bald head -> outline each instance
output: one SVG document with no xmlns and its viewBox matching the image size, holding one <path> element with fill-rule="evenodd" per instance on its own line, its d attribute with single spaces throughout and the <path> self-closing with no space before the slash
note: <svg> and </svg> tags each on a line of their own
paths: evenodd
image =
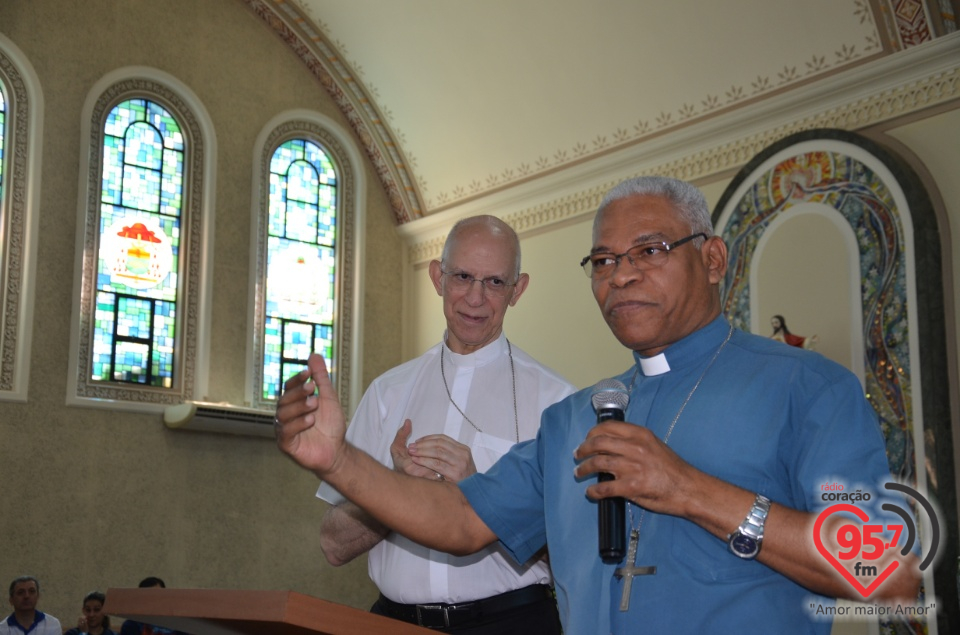
<svg viewBox="0 0 960 635">
<path fill-rule="evenodd" d="M 447 324 L 447 344 L 454 353 L 469 354 L 485 346 L 499 337 L 502 331 L 503 319 L 508 308 L 515 305 L 527 287 L 529 276 L 520 271 L 520 246 L 516 232 L 500 219 L 488 214 L 464 219 L 456 223 L 449 232 L 440 260 L 432 260 L 429 266 L 429 274 L 437 293 L 442 297 L 444 314 Z"/>
<path fill-rule="evenodd" d="M 511 279 L 515 279 L 520 275 L 521 267 L 521 255 L 519 239 L 516 233 L 507 223 L 492 215 L 480 215 L 461 219 L 452 227 L 445 241 L 441 257 L 441 261 L 445 263 L 449 261 L 451 254 L 461 241 L 469 241 L 470 237 L 482 234 L 501 239 L 505 242 L 512 253 L 515 264 Z"/>
</svg>

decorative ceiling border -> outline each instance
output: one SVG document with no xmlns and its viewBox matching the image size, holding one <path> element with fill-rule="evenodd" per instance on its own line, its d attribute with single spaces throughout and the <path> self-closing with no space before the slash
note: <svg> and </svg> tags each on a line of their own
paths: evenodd
<svg viewBox="0 0 960 635">
<path fill-rule="evenodd" d="M 403 224 L 423 216 L 424 206 L 407 166 L 409 166 L 400 146 L 359 79 L 330 41 L 311 26 L 311 22 L 294 3 L 283 0 L 241 0 L 287 44 L 327 91 L 349 123 L 373 165 L 388 198 L 397 224 Z"/>
<path fill-rule="evenodd" d="M 876 29 L 861 42 L 847 42 L 831 53 L 813 56 L 800 65 L 785 66 L 774 75 L 759 76 L 747 83 L 732 86 L 721 94 L 707 94 L 698 102 L 684 103 L 675 109 L 659 112 L 656 116 L 622 124 L 612 131 L 598 133 L 593 139 L 579 141 L 568 148 L 558 148 L 549 156 L 543 155 L 484 177 L 478 176 L 466 184 L 458 184 L 433 196 L 428 196 L 429 185 L 422 175 L 415 176 L 425 215 L 431 215 L 556 172 L 632 146 L 638 145 L 660 136 L 814 81 L 826 75 L 842 71 L 896 51 L 897 45 L 886 42 L 880 37 L 878 22 L 884 19 L 892 20 L 890 6 L 878 8 L 876 3 L 885 0 L 853 0 L 853 13 L 861 22 L 873 24 Z M 310 14 L 309 7 L 300 7 L 306 17 L 332 38 L 330 30 L 319 17 Z M 395 143 L 401 147 L 405 139 L 399 131 L 390 131 Z M 334 48 L 343 58 L 347 53 L 346 46 L 336 41 Z M 410 166 L 416 169 L 417 159 L 407 151 Z M 390 119 L 390 112 L 381 105 L 386 117 Z M 368 89 L 376 97 L 376 89 L 372 86 Z M 895 36 L 888 36 L 887 40 L 896 40 Z M 919 0 L 899 0 L 906 3 Z"/>
<path fill-rule="evenodd" d="M 354 130 L 374 165 L 389 199 L 398 225 L 528 181 L 646 141 L 669 132 L 815 80 L 827 73 L 839 71 L 889 53 L 875 32 L 860 44 L 850 43 L 833 52 L 833 59 L 815 55 L 805 63 L 805 68 L 785 67 L 774 77 L 758 77 L 748 86 L 733 86 L 723 95 L 706 95 L 699 104 L 684 103 L 674 112 L 660 112 L 653 121 L 641 120 L 626 128 L 620 127 L 607 134 L 601 133 L 588 142 L 579 142 L 569 149 L 558 149 L 550 158 L 542 156 L 532 163 L 524 163 L 438 194 L 435 200 L 426 200 L 427 183 L 413 174 L 417 159 L 402 150 L 404 138 L 391 128 L 374 99 L 376 92 L 367 88 L 345 58 L 344 46 L 320 31 L 326 29 L 321 19 L 309 15 L 305 8 L 290 0 L 242 0 L 291 48 L 331 96 Z M 862 21 L 877 22 L 871 0 L 854 0 L 854 13 Z"/>
<path fill-rule="evenodd" d="M 939 8 L 937 0 L 887 0 L 881 10 L 885 13 L 889 11 L 892 24 L 889 28 L 895 35 L 898 49 L 908 48 L 932 40 L 935 36 L 928 11 L 933 11 Z"/>
<path fill-rule="evenodd" d="M 613 131 L 598 134 L 589 141 L 580 140 L 569 148 L 557 148 L 550 157 L 541 155 L 534 161 L 503 169 L 499 174 L 489 174 L 484 179 L 476 178 L 466 185 L 461 184 L 426 200 L 427 213 L 432 214 L 511 186 L 647 141 L 787 91 L 796 89 L 829 75 L 838 73 L 887 55 L 903 47 L 902 35 L 884 35 L 881 29 L 896 30 L 900 23 L 893 25 L 884 24 L 897 18 L 895 11 L 885 4 L 878 8 L 872 0 L 853 0 L 853 14 L 863 23 L 873 24 L 875 31 L 860 42 L 844 42 L 840 48 L 822 55 L 813 55 L 802 64 L 785 66 L 774 74 L 759 76 L 748 82 L 732 85 L 721 93 L 705 94 L 698 102 L 685 102 L 673 110 L 661 111 L 651 118 L 642 118 L 630 124 L 620 125 Z M 428 185 L 419 179 L 420 191 L 426 194 L 429 190 Z M 916 3 L 920 0 L 898 0 L 904 4 Z M 926 15 L 922 9 L 919 13 L 921 18 Z"/>
<path fill-rule="evenodd" d="M 607 191 L 623 178 L 645 175 L 665 175 L 689 181 L 701 180 L 713 175 L 739 169 L 754 156 L 777 141 L 795 133 L 813 129 L 828 128 L 856 131 L 932 107 L 960 100 L 960 62 L 951 68 L 930 73 L 920 79 L 912 78 L 891 89 L 885 88 L 864 97 L 753 134 L 749 133 L 732 141 L 701 150 L 692 147 L 679 159 L 659 163 L 562 198 L 503 215 L 502 219 L 522 234 L 594 212 Z M 413 234 L 408 251 L 408 263 L 414 265 L 439 257 L 445 237 L 433 235 L 419 242 Z"/>
<path fill-rule="evenodd" d="M 402 139 L 388 124 L 367 88 L 345 60 L 340 45 L 316 29 L 324 26 L 319 20 L 309 17 L 296 2 L 288 0 L 241 0 L 289 46 L 324 87 L 348 121 L 373 164 L 389 200 L 398 226 L 552 173 L 563 171 L 703 122 L 722 118 L 730 112 L 784 92 L 797 90 L 826 76 L 886 57 L 894 50 L 906 46 L 902 39 L 892 45 L 881 42 L 879 31 L 881 22 L 894 22 L 896 5 L 911 5 L 911 0 L 886 0 L 878 13 L 873 0 L 854 0 L 854 13 L 877 26 L 879 32 L 863 41 L 861 50 L 851 43 L 834 52 L 834 62 L 828 62 L 825 56 L 815 56 L 806 63 L 806 68 L 786 67 L 774 78 L 758 77 L 749 89 L 733 86 L 724 97 L 707 95 L 700 105 L 684 104 L 674 113 L 660 113 L 655 123 L 640 121 L 630 130 L 619 128 L 608 135 L 600 134 L 588 144 L 581 142 L 569 150 L 558 150 L 552 160 L 542 157 L 533 165 L 525 164 L 454 189 L 452 193 L 439 195 L 437 202 L 424 200 L 425 185 L 411 172 L 417 161 L 402 151 Z M 815 127 L 833 127 L 851 130 L 905 113 L 926 106 L 922 104 L 914 107 L 881 97 L 846 105 L 757 136 L 757 143 L 744 138 L 731 148 L 725 146 L 698 153 L 653 170 L 659 173 L 676 170 L 678 176 L 709 173 L 736 167 L 761 148 L 786 135 Z M 898 100 L 936 102 L 937 86 L 925 97 L 903 87 Z M 528 215 L 542 217 L 546 212 L 534 209 L 517 215 L 516 221 L 524 226 Z M 547 217 L 563 213 L 551 207 Z"/>
</svg>

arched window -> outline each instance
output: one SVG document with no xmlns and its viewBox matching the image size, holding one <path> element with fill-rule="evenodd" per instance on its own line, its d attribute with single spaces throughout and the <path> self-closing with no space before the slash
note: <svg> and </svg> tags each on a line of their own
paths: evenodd
<svg viewBox="0 0 960 635">
<path fill-rule="evenodd" d="M 272 408 L 282 391 L 283 381 L 302 369 L 312 351 L 324 355 L 343 404 L 350 402 L 348 374 L 354 360 L 350 350 L 353 287 L 353 230 L 356 204 L 354 171 L 343 143 L 326 126 L 307 119 L 298 119 L 274 126 L 258 145 L 260 162 L 253 225 L 257 236 L 253 320 L 254 327 L 250 400 L 257 407 Z"/>
<path fill-rule="evenodd" d="M 203 223 L 204 137 L 193 106 L 163 83 L 140 79 L 117 81 L 101 94 L 92 108 L 87 199 L 83 225 L 85 230 L 80 305 L 76 398 L 166 404 L 192 399 L 196 393 L 197 340 L 201 326 L 199 319 L 201 258 L 205 257 Z"/>
<path fill-rule="evenodd" d="M 99 243 L 96 283 L 96 318 L 93 324 L 93 351 L 91 381 L 129 383 L 170 389 L 174 379 L 176 325 L 179 314 L 179 260 L 184 180 L 185 143 L 179 124 L 170 112 L 154 101 L 142 98 L 126 99 L 112 108 L 107 116 L 104 130 Z"/>
<path fill-rule="evenodd" d="M 26 401 L 29 370 L 37 240 L 40 151 L 42 144 L 42 124 L 43 100 L 39 82 L 29 62 L 16 46 L 0 33 L 0 400 Z"/>
<path fill-rule="evenodd" d="M 336 289 L 337 174 L 333 164 L 320 146 L 304 137 L 283 142 L 274 152 L 270 164 L 264 347 L 262 399 L 275 401 L 282 392 L 282 381 L 300 369 L 311 352 L 319 352 L 327 359 L 330 371 L 335 374 L 338 353 L 334 355 L 333 318 Z"/>
</svg>

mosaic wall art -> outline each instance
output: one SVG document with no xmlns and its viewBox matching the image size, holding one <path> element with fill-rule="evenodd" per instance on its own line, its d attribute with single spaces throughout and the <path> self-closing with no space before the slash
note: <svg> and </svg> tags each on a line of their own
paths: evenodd
<svg viewBox="0 0 960 635">
<path fill-rule="evenodd" d="M 831 208 L 854 231 L 857 252 L 851 259 L 859 265 L 864 392 L 877 414 L 886 443 L 891 472 L 899 481 L 926 489 L 941 507 L 941 524 L 956 532 L 957 512 L 954 482 L 952 425 L 950 420 L 939 230 L 929 194 L 907 164 L 877 144 L 859 135 L 837 130 L 814 130 L 790 136 L 757 155 L 734 179 L 714 211 L 714 226 L 729 247 L 728 270 L 722 285 L 723 312 L 739 328 L 750 331 L 751 318 L 751 273 L 754 255 L 766 231 L 801 205 Z M 935 570 L 936 587 L 946 593 L 944 603 L 957 604 L 949 589 L 955 588 L 955 568 L 943 567 Z M 927 632 L 925 623 L 897 624 L 883 622 L 881 632 Z M 945 562 L 956 562 L 956 546 L 948 545 L 946 554 L 941 540 L 941 556 Z"/>
<path fill-rule="evenodd" d="M 781 162 L 760 176 L 741 200 L 721 233 L 730 251 L 727 275 L 723 287 L 724 311 L 739 328 L 749 331 L 751 290 L 749 284 L 752 254 L 771 221 L 800 203 L 814 202 L 831 206 L 846 219 L 856 234 L 859 248 L 867 394 L 880 419 L 888 445 L 888 454 L 893 472 L 903 479 L 912 480 L 915 460 L 912 446 L 911 375 L 903 227 L 896 204 L 888 188 L 873 170 L 860 161 L 836 152 L 816 151 L 792 157 Z"/>
</svg>

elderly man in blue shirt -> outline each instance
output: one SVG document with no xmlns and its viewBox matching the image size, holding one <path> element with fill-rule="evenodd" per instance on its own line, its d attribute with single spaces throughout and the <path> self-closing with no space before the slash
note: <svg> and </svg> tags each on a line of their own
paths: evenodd
<svg viewBox="0 0 960 635">
<path fill-rule="evenodd" d="M 630 400 L 623 420 L 597 424 L 589 388 L 546 409 L 537 439 L 516 446 L 487 472 L 455 484 L 412 480 L 376 467 L 374 461 L 345 442 L 343 416 L 320 358 L 310 359 L 311 376 L 289 381 L 278 406 L 277 442 L 281 450 L 399 533 L 440 550 L 467 554 L 497 540 L 520 562 L 545 544 L 549 550 L 563 627 L 569 633 L 722 632 L 829 633 L 831 624 L 809 610 L 815 605 L 832 607 L 832 598 L 866 599 L 818 548 L 812 531 L 822 507 L 821 484 L 841 480 L 873 487 L 890 479 L 883 439 L 856 377 L 819 355 L 736 330 L 722 317 L 719 287 L 726 270 L 727 246 L 713 233 L 706 199 L 693 185 L 661 177 L 644 177 L 623 182 L 606 195 L 595 218 L 591 253 L 581 262 L 605 321 L 619 341 L 634 352 L 634 365 L 618 375 Z M 888 552 L 878 568 L 892 573 L 868 595 L 871 602 L 916 601 L 920 579 L 916 555 Z M 603 562 L 597 552 L 597 500 L 625 498 L 624 530 L 630 545 L 618 562 Z M 860 531 L 858 523 L 836 515 L 826 521 L 827 550 L 838 531 Z M 598 482 L 600 472 L 614 476 Z"/>
</svg>

